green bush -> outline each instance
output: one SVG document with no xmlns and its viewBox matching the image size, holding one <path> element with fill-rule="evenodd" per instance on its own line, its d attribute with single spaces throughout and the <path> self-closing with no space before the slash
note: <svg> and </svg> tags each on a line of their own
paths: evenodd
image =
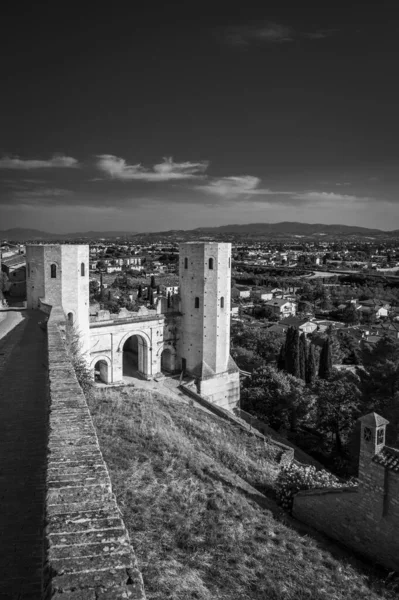
<svg viewBox="0 0 399 600">
<path fill-rule="evenodd" d="M 313 466 L 301 466 L 293 464 L 282 467 L 276 480 L 276 495 L 278 503 L 286 510 L 291 513 L 292 511 L 294 494 L 302 490 L 306 490 L 318 488 L 336 488 L 345 487 L 349 485 L 356 485 L 356 481 L 352 480 L 343 483 L 333 474 L 325 470 L 318 470 Z"/>
<path fill-rule="evenodd" d="M 67 352 L 71 360 L 71 362 L 74 368 L 77 379 L 87 399 L 92 393 L 94 386 L 93 378 L 89 369 L 87 363 L 82 354 L 80 336 L 72 324 L 66 321 L 65 332 L 65 343 Z"/>
</svg>

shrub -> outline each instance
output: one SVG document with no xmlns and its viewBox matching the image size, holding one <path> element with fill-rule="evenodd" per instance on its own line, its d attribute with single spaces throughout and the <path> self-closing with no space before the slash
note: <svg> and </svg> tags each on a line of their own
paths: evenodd
<svg viewBox="0 0 399 600">
<path fill-rule="evenodd" d="M 276 495 L 278 503 L 286 510 L 291 513 L 292 511 L 294 495 L 301 490 L 306 490 L 318 488 L 333 488 L 345 487 L 349 485 L 356 485 L 354 479 L 343 483 L 333 474 L 325 470 L 318 470 L 313 466 L 301 466 L 293 464 L 282 467 L 276 481 Z"/>
<path fill-rule="evenodd" d="M 89 397 L 93 390 L 94 385 L 91 373 L 81 351 L 81 341 L 78 333 L 72 324 L 66 321 L 65 332 L 65 343 L 67 352 L 71 360 L 71 362 L 74 368 L 77 379 L 86 397 Z"/>
</svg>

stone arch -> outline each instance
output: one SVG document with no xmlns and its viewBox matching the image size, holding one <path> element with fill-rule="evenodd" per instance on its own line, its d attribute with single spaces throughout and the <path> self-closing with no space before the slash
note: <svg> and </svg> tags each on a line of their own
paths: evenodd
<svg viewBox="0 0 399 600">
<path fill-rule="evenodd" d="M 137 335 L 143 337 L 148 345 L 149 349 L 153 348 L 152 347 L 151 340 L 148 334 L 145 332 L 141 330 L 133 330 L 133 331 L 126 333 L 121 339 L 118 345 L 118 351 L 122 351 L 123 347 L 124 344 L 129 337 Z"/>
<path fill-rule="evenodd" d="M 147 380 L 151 375 L 152 368 L 151 363 L 151 341 L 148 335 L 141 331 L 133 331 L 124 335 L 119 344 L 118 349 L 122 355 L 122 377 L 143 377 Z"/>
<path fill-rule="evenodd" d="M 105 355 L 98 355 L 92 359 L 90 364 L 90 368 L 93 372 L 93 378 L 96 379 L 96 367 L 99 362 L 99 367 L 98 371 L 100 380 L 104 383 L 111 383 L 112 379 L 112 363 L 109 357 Z"/>
<path fill-rule="evenodd" d="M 159 361 L 160 367 L 162 372 L 173 373 L 176 371 L 177 354 L 175 348 L 172 346 L 162 344 L 158 351 Z"/>
<path fill-rule="evenodd" d="M 75 324 L 75 313 L 73 310 L 69 310 L 67 313 L 67 318 L 68 324 L 73 325 Z"/>
</svg>

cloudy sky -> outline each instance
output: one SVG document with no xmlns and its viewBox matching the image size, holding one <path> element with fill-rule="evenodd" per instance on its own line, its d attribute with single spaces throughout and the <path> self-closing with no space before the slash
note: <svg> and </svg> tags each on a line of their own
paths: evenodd
<svg viewBox="0 0 399 600">
<path fill-rule="evenodd" d="M 171 3 L 132 3 L 92 4 L 48 3 L 14 4 L 0 20 L 0 61 L 2 88 L 0 99 L 0 228 L 29 227 L 55 232 L 94 230 L 154 231 L 238 223 L 292 221 L 353 224 L 384 229 L 399 228 L 399 17 L 396 2 L 281 2 L 269 3 L 233 2 L 192 3 L 175 1 Z"/>
</svg>

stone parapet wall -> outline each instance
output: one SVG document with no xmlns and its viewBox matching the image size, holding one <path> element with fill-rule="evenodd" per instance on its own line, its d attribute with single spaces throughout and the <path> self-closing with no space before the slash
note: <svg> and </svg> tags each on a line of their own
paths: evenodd
<svg viewBox="0 0 399 600">
<path fill-rule="evenodd" d="M 53 307 L 47 326 L 49 378 L 49 431 L 46 488 L 46 512 L 44 580 L 44 599 L 55 598 L 74 600 L 114 600 L 126 598 L 145 600 L 145 594 L 142 580 L 131 543 L 113 492 L 108 471 L 100 450 L 97 437 L 87 404 L 66 351 L 58 325 L 66 320 L 62 309 Z"/>
<path fill-rule="evenodd" d="M 52 308 L 50 304 L 45 301 L 45 299 L 41 298 L 39 298 L 38 303 L 38 308 L 44 313 L 48 315 L 52 314 L 51 313 Z"/>
<path fill-rule="evenodd" d="M 115 322 L 122 320 L 137 320 L 150 319 L 151 317 L 158 318 L 161 313 L 160 310 L 154 309 L 147 309 L 144 305 L 136 311 L 130 311 L 125 308 L 120 309 L 118 313 L 111 313 L 107 310 L 100 310 L 95 314 L 90 315 L 90 323 Z"/>
<path fill-rule="evenodd" d="M 358 487 L 309 490 L 298 492 L 294 498 L 293 511 L 294 517 L 324 533 L 377 563 L 399 572 L 399 539 L 397 534 L 399 522 L 396 515 L 391 513 L 384 516 L 379 508 L 381 500 L 378 494 L 359 485 Z"/>
<path fill-rule="evenodd" d="M 195 400 L 214 414 L 228 421 L 239 428 L 265 441 L 275 448 L 280 465 L 287 465 L 292 463 L 294 459 L 294 450 L 290 447 L 265 436 L 242 419 L 230 411 L 211 402 L 199 394 L 188 384 L 180 384 L 179 388 L 187 395 Z"/>
</svg>

